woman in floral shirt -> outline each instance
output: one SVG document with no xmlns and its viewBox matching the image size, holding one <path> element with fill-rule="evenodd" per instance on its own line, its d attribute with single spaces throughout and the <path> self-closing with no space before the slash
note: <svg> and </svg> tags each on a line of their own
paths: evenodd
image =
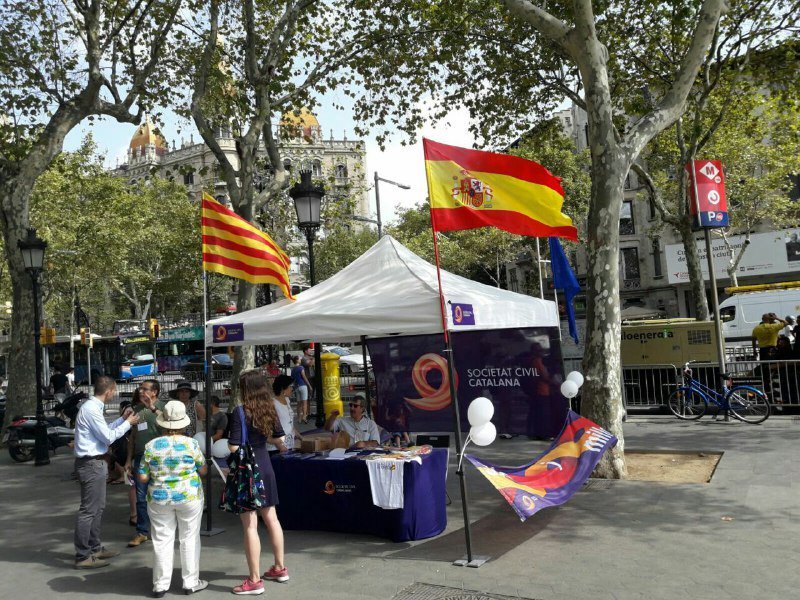
<svg viewBox="0 0 800 600">
<path fill-rule="evenodd" d="M 157 424 L 165 434 L 150 441 L 145 447 L 138 474 L 139 481 L 143 483 L 151 482 L 148 488 L 148 511 L 151 521 L 151 536 L 155 556 L 153 572 L 153 597 L 162 598 L 170 586 L 173 565 L 174 543 L 176 526 L 179 534 L 183 587 L 184 593 L 189 594 L 207 588 L 208 582 L 199 579 L 200 538 L 199 534 L 203 508 L 203 494 L 199 475 L 205 475 L 207 467 L 197 441 L 183 434 L 190 422 L 185 405 L 179 401 L 169 401 L 156 419 Z"/>
</svg>

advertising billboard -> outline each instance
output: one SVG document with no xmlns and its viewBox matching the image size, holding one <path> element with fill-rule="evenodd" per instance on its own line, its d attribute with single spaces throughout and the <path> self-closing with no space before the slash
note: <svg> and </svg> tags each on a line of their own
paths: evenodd
<svg viewBox="0 0 800 600">
<path fill-rule="evenodd" d="M 738 277 L 785 274 L 789 277 L 796 278 L 800 273 L 800 229 L 751 234 L 750 242 L 737 268 Z M 735 257 L 744 244 L 745 236 L 729 236 L 730 250 L 722 238 L 712 239 L 712 253 L 716 277 L 721 280 L 728 280 L 727 268 L 731 259 L 731 248 Z M 665 245 L 665 253 L 669 283 L 689 283 L 689 278 L 684 247 L 681 243 Z M 696 242 L 701 268 L 704 278 L 709 277 L 704 239 L 700 237 Z"/>
</svg>

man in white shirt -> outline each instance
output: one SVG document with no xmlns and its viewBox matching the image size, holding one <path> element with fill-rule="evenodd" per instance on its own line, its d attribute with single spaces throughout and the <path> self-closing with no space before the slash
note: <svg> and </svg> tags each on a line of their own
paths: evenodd
<svg viewBox="0 0 800 600">
<path fill-rule="evenodd" d="M 350 445 L 358 448 L 373 447 L 380 444 L 380 434 L 376 423 L 364 415 L 365 394 L 357 393 L 349 403 L 351 417 L 339 417 L 339 410 L 333 410 L 325 424 L 325 429 L 337 433 L 344 430 L 350 437 Z"/>
<path fill-rule="evenodd" d="M 100 376 L 94 381 L 94 396 L 86 400 L 81 407 L 76 418 L 74 446 L 76 456 L 75 467 L 81 489 L 81 502 L 76 521 L 74 540 L 76 551 L 75 569 L 90 569 L 102 567 L 109 565 L 106 559 L 116 556 L 119 552 L 105 549 L 100 542 L 100 531 L 106 499 L 106 482 L 108 468 L 104 456 L 113 442 L 127 433 L 131 427 L 139 422 L 139 418 L 129 407 L 122 416 L 108 425 L 103 415 L 104 406 L 116 393 L 116 385 L 112 377 Z"/>
</svg>

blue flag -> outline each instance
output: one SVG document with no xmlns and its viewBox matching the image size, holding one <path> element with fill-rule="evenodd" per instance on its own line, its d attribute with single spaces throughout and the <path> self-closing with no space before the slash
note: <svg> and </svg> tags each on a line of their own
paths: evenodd
<svg viewBox="0 0 800 600">
<path fill-rule="evenodd" d="M 579 342 L 577 329 L 573 304 L 573 299 L 580 291 L 580 286 L 560 243 L 558 238 L 550 237 L 549 242 L 554 288 L 563 290 L 565 298 L 565 303 L 569 326 L 569 332 L 577 345 Z"/>
</svg>

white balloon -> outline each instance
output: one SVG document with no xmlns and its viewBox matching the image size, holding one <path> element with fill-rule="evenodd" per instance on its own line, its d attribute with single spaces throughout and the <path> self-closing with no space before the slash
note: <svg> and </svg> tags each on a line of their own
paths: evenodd
<svg viewBox="0 0 800 600">
<path fill-rule="evenodd" d="M 486 422 L 485 424 L 477 427 L 473 426 L 470 431 L 470 436 L 473 442 L 474 443 L 479 446 L 486 446 L 492 443 L 496 438 L 496 428 L 494 424 L 490 422 Z"/>
<path fill-rule="evenodd" d="M 468 408 L 468 421 L 472 427 L 478 427 L 490 421 L 494 413 L 494 407 L 491 401 L 485 397 L 478 397 L 471 402 Z"/>
<path fill-rule="evenodd" d="M 579 389 L 583 385 L 584 381 L 584 376 L 580 372 L 576 371 L 571 371 L 567 376 L 567 380 L 575 382 Z"/>
<path fill-rule="evenodd" d="M 201 452 L 205 455 L 206 447 L 206 437 L 205 432 L 198 432 L 194 435 L 194 439 L 198 442 Z"/>
<path fill-rule="evenodd" d="M 214 442 L 212 446 L 212 456 L 215 458 L 226 458 L 230 455 L 230 451 L 228 447 L 228 439 L 221 439 Z"/>
<path fill-rule="evenodd" d="M 579 388 L 575 381 L 568 379 L 561 384 L 560 390 L 563 396 L 569 399 L 573 398 L 578 394 Z"/>
</svg>

